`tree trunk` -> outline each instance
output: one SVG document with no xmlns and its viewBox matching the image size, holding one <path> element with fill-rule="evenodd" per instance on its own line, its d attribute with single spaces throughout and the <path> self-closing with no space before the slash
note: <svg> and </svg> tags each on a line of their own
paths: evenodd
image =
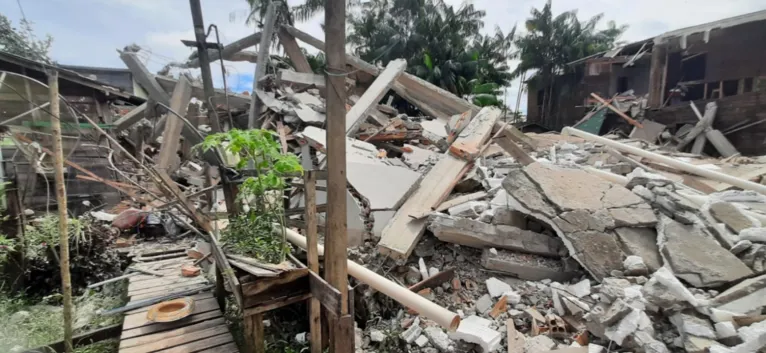
<svg viewBox="0 0 766 353">
<path fill-rule="evenodd" d="M 67 198 L 65 189 L 63 160 L 64 160 L 62 147 L 61 126 L 59 116 L 58 74 L 57 70 L 48 73 L 51 120 L 51 130 L 53 138 L 53 143 L 55 178 L 56 194 L 59 218 L 59 228 L 60 238 L 59 240 L 60 254 L 59 258 L 62 284 L 63 304 L 64 334 L 65 352 L 70 353 L 73 351 L 72 340 L 72 314 L 73 310 L 71 282 L 69 264 L 69 249 L 67 229 Z"/>
</svg>

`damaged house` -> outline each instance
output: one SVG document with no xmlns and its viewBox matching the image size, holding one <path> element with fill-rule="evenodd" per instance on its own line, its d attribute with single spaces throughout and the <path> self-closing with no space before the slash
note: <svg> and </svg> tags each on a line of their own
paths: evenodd
<svg viewBox="0 0 766 353">
<path fill-rule="evenodd" d="M 699 108 L 714 100 L 719 107 L 712 127 L 721 131 L 742 155 L 756 155 L 762 150 L 766 133 L 766 125 L 761 124 L 766 118 L 762 112 L 766 106 L 762 97 L 766 86 L 766 43 L 766 10 L 672 31 L 570 63 L 571 72 L 556 77 L 552 85 L 543 85 L 530 81 L 527 121 L 555 130 L 574 125 L 597 103 L 590 94 L 595 93 L 618 104 L 624 101 L 635 101 L 638 96 L 647 100 L 636 104 L 642 108 L 632 111 L 633 118 L 645 117 L 674 130 L 686 124 L 694 125 L 699 121 L 688 105 L 693 101 Z M 606 133 L 617 127 L 621 119 L 607 119 L 595 133 Z"/>
</svg>

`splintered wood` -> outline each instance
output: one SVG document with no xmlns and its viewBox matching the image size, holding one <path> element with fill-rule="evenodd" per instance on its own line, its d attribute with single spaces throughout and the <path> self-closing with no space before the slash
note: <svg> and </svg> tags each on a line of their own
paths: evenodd
<svg viewBox="0 0 766 353">
<path fill-rule="evenodd" d="M 381 240 L 378 245 L 381 253 L 397 258 L 407 258 L 410 254 L 424 232 L 427 221 L 426 219 L 416 219 L 411 216 L 417 216 L 430 211 L 432 206 L 451 190 L 460 173 L 469 162 L 446 153 L 424 177 L 418 188 L 401 207 L 383 230 Z M 500 115 L 500 111 L 493 108 L 483 108 L 454 141 L 462 146 L 476 146 L 480 148 L 489 138 L 495 123 Z"/>
</svg>

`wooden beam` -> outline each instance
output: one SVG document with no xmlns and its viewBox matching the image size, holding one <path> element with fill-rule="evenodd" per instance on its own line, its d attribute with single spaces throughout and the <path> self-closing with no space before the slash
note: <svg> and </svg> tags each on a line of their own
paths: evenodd
<svg viewBox="0 0 766 353">
<path fill-rule="evenodd" d="M 502 135 L 494 140 L 502 149 L 513 157 L 516 161 L 525 166 L 534 163 L 535 159 L 525 152 L 522 147 L 515 143 L 512 138 L 507 135 Z"/>
<path fill-rule="evenodd" d="M 619 116 L 624 119 L 630 124 L 639 128 L 643 128 L 642 124 L 628 116 L 624 113 L 616 108 L 608 102 L 606 101 L 595 93 L 591 93 L 591 96 L 598 101 L 614 112 Z"/>
<path fill-rule="evenodd" d="M 148 103 L 143 103 L 118 119 L 114 124 L 115 125 L 113 131 L 116 133 L 123 130 L 128 128 L 136 123 L 142 119 L 146 115 L 144 113 L 148 106 Z"/>
<path fill-rule="evenodd" d="M 454 186 L 453 182 L 469 162 L 454 156 L 446 152 L 439 161 L 424 177 L 419 186 L 401 207 L 383 230 L 381 239 L 378 244 L 380 253 L 399 259 L 408 258 L 424 231 L 426 224 L 426 219 L 414 219 L 410 216 L 431 211 L 431 207 L 440 200 Z M 464 136 L 459 136 L 453 144 L 460 144 L 464 150 L 469 149 L 473 146 L 481 146 L 490 138 L 493 127 L 501 113 L 499 109 L 484 107 L 470 122 L 464 130 L 472 132 Z M 331 210 L 335 207 L 331 205 Z"/>
<path fill-rule="evenodd" d="M 305 73 L 293 71 L 292 70 L 280 69 L 277 74 L 277 82 L 280 83 L 284 82 L 302 85 L 312 85 L 318 88 L 325 88 L 325 78 L 320 75 L 312 73 Z"/>
<path fill-rule="evenodd" d="M 256 353 L 266 353 L 265 344 L 263 314 L 255 314 L 250 316 L 244 316 L 244 331 L 246 342 L 250 351 Z"/>
<path fill-rule="evenodd" d="M 254 76 L 252 93 L 255 93 L 260 90 L 261 85 L 261 78 L 265 76 L 267 67 L 270 61 L 269 50 L 272 36 L 274 31 L 274 27 L 277 15 L 276 10 L 277 4 L 274 2 L 270 2 L 267 8 L 266 14 L 263 20 L 263 30 L 259 46 L 258 59 Z M 254 129 L 256 121 L 260 115 L 263 104 L 258 94 L 252 94 L 251 104 L 248 119 L 248 129 Z"/>
<path fill-rule="evenodd" d="M 295 38 L 282 27 L 277 30 L 277 35 L 282 46 L 285 52 L 290 59 L 296 71 L 303 73 L 313 73 L 312 69 L 300 47 L 299 47 Z"/>
<path fill-rule="evenodd" d="M 404 73 L 398 77 L 397 82 L 392 85 L 395 92 L 426 113 L 440 119 L 447 119 L 453 115 L 470 110 L 474 116 L 480 108 L 461 98 L 441 88 L 408 73 Z M 307 33 L 288 25 L 283 25 L 286 31 L 298 39 L 326 53 L 325 43 Z M 381 72 L 377 67 L 349 54 L 345 54 L 346 61 L 349 65 L 374 76 L 378 76 Z"/>
<path fill-rule="evenodd" d="M 162 143 L 159 154 L 157 168 L 170 174 L 174 170 L 169 170 L 172 160 L 177 157 L 177 153 L 180 143 L 180 137 L 184 124 L 182 120 L 172 113 L 168 113 L 162 136 Z M 191 92 L 192 88 L 189 80 L 185 75 L 181 75 L 179 82 L 176 86 L 171 99 L 170 108 L 181 116 L 185 116 L 191 97 Z"/>
<path fill-rule="evenodd" d="M 307 263 L 312 276 L 319 276 L 319 264 L 318 245 L 317 222 L 316 197 L 316 178 L 315 171 L 311 170 L 307 170 L 304 174 L 305 217 L 306 225 L 307 251 Z M 311 353 L 322 353 L 321 334 L 322 330 L 321 323 L 321 303 L 315 294 L 309 303 L 310 336 L 311 348 Z M 310 283 L 313 294 L 315 284 L 310 277 Z M 339 298 L 341 293 L 338 293 Z"/>
<path fill-rule="evenodd" d="M 139 84 L 142 88 L 146 90 L 150 97 L 156 101 L 167 105 L 170 101 L 170 96 L 154 78 L 154 75 L 150 73 L 150 72 L 138 58 L 135 53 L 125 52 L 121 52 L 120 57 L 132 73 L 133 77 Z"/>
<path fill-rule="evenodd" d="M 361 125 L 373 109 L 377 109 L 377 105 L 391 87 L 393 83 L 404 71 L 407 64 L 405 60 L 401 59 L 390 61 L 385 69 L 364 93 L 357 103 L 350 109 L 346 115 L 346 136 L 354 136 Z"/>
<path fill-rule="evenodd" d="M 533 151 L 537 149 L 537 143 L 531 138 L 514 126 L 508 123 L 504 124 L 498 122 L 495 127 L 504 130 L 504 134 L 516 142 L 524 145 Z"/>
<path fill-rule="evenodd" d="M 690 143 L 696 139 L 699 135 L 703 133 L 710 128 L 712 122 L 715 117 L 717 111 L 717 107 L 715 104 L 710 106 L 706 106 L 705 115 L 700 117 L 699 112 L 693 102 L 690 102 L 692 106 L 692 110 L 695 112 L 695 116 L 700 120 L 689 132 L 681 142 L 676 146 L 676 150 L 680 151 Z"/>
<path fill-rule="evenodd" d="M 261 31 L 242 38 L 227 45 L 225 45 L 221 52 L 216 49 L 208 49 L 208 55 L 211 63 L 221 58 L 221 54 L 225 61 L 235 56 L 240 52 L 246 48 L 254 46 L 260 42 L 261 38 Z M 184 66 L 188 68 L 195 68 L 200 66 L 198 57 L 196 57 L 187 61 Z M 192 55 L 196 55 L 195 51 Z"/>
</svg>

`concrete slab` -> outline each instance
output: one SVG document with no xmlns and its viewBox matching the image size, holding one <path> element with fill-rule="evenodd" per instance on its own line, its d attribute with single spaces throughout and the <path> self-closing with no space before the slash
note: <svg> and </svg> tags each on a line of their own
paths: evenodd
<svg viewBox="0 0 766 353">
<path fill-rule="evenodd" d="M 662 260 L 657 243 L 657 237 L 655 228 L 633 228 L 624 227 L 615 229 L 615 233 L 623 251 L 628 255 L 633 255 L 641 257 L 649 270 L 653 272 L 662 267 Z"/>
<path fill-rule="evenodd" d="M 397 208 L 403 203 L 406 198 L 417 186 L 421 174 L 405 168 L 374 164 L 360 163 L 349 161 L 347 164 L 347 178 L 350 184 L 363 196 L 369 200 L 371 209 L 378 210 L 392 210 Z"/>
</svg>

